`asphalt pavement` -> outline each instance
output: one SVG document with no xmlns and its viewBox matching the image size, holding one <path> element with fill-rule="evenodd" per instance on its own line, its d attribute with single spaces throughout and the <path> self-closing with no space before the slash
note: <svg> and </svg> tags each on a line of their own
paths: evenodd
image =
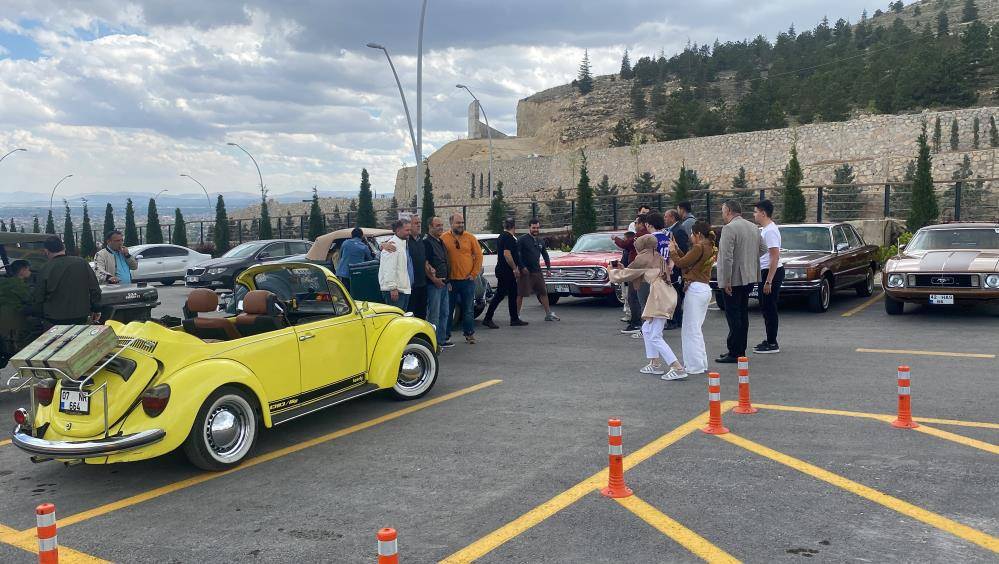
<svg viewBox="0 0 999 564">
<path fill-rule="evenodd" d="M 398 529 L 400 559 L 407 562 L 465 561 L 494 562 L 600 562 L 773 561 L 994 562 L 999 555 L 999 417 L 995 416 L 998 308 L 911 308 L 902 316 L 886 316 L 881 300 L 841 293 L 826 314 L 811 314 L 803 304 L 789 304 L 781 309 L 781 354 L 750 356 L 752 400 L 762 408 L 754 415 L 723 414 L 730 435 L 710 436 L 699 431 L 708 400 L 704 377 L 671 383 L 637 373 L 644 363 L 642 342 L 620 334 L 620 310 L 586 300 L 563 300 L 556 308 L 562 322 L 545 322 L 536 302 L 524 306 L 528 327 L 478 328 L 478 345 L 459 344 L 442 353 L 440 381 L 426 399 L 400 403 L 378 393 L 262 433 L 255 454 L 272 454 L 226 474 L 204 474 L 176 453 L 158 460 L 110 466 L 35 465 L 9 444 L 0 447 L 0 561 L 31 562 L 38 558 L 16 546 L 31 547 L 35 505 L 49 500 L 57 505 L 60 545 L 102 559 L 121 562 L 292 561 L 375 562 L 375 532 L 386 525 Z M 637 495 L 619 503 L 596 492 L 607 464 L 607 418 L 622 418 L 627 483 Z M 922 421 L 922 431 L 889 426 L 896 405 L 896 367 L 911 366 L 913 415 L 947 421 Z M 726 331 L 723 312 L 711 310 L 703 327 L 711 359 L 720 354 Z M 178 315 L 186 290 L 163 287 L 156 315 Z M 722 376 L 722 399 L 736 399 L 736 366 L 711 364 Z M 752 310 L 750 343 L 762 340 L 763 322 Z M 0 393 L 0 412 L 10 413 L 23 399 Z M 679 332 L 668 331 L 666 339 L 679 353 Z"/>
</svg>

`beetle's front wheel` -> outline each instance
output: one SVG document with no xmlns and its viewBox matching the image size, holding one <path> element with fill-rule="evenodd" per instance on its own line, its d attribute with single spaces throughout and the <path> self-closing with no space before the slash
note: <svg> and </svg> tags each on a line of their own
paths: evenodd
<svg viewBox="0 0 999 564">
<path fill-rule="evenodd" d="M 393 394 L 397 399 L 408 400 L 419 398 L 428 393 L 435 383 L 438 375 L 439 366 L 437 357 L 428 343 L 422 339 L 416 338 L 407 344 L 402 353 L 396 382 L 392 389 Z"/>
<path fill-rule="evenodd" d="M 243 461 L 252 449 L 256 439 L 258 427 L 258 417 L 254 399 L 241 389 L 225 386 L 212 393 L 200 409 L 188 437 L 183 446 L 185 453 L 193 465 L 206 470 L 219 471 L 235 467 Z"/>
</svg>

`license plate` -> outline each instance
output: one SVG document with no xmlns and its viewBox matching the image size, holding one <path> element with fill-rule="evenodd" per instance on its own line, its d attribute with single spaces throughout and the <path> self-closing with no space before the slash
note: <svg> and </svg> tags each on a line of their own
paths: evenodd
<svg viewBox="0 0 999 564">
<path fill-rule="evenodd" d="M 570 293 L 570 289 L 569 285 L 561 284 L 557 284 L 555 288 L 556 293 L 563 293 L 567 294 Z"/>
<path fill-rule="evenodd" d="M 752 289 L 749 294 L 749 297 L 754 298 L 758 298 L 759 294 L 759 290 L 758 285 L 754 285 Z"/>
<path fill-rule="evenodd" d="M 939 305 L 954 305 L 954 295 L 936 294 L 931 294 L 929 298 L 930 304 Z"/>
<path fill-rule="evenodd" d="M 199 282 L 199 277 L 195 276 L 187 276 L 186 278 L 186 282 L 196 283 Z"/>
<path fill-rule="evenodd" d="M 74 390 L 62 390 L 61 393 L 59 410 L 64 413 L 89 415 L 89 397 L 86 392 Z"/>
</svg>

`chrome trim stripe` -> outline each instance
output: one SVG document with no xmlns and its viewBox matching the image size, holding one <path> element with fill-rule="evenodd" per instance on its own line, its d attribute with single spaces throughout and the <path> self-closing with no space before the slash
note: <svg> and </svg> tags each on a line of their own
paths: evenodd
<svg viewBox="0 0 999 564">
<path fill-rule="evenodd" d="M 100 439 L 77 441 L 51 441 L 31 436 L 18 425 L 13 431 L 11 440 L 14 445 L 28 453 L 56 458 L 85 458 L 100 457 L 136 449 L 160 441 L 167 435 L 163 429 L 150 429 L 133 434 Z"/>
</svg>

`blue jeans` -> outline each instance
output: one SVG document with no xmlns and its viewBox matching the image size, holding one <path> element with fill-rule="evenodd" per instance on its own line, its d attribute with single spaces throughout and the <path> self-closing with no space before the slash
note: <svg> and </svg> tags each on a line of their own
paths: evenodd
<svg viewBox="0 0 999 564">
<path fill-rule="evenodd" d="M 432 282 L 427 284 L 426 288 L 427 292 L 427 321 L 435 326 L 437 343 L 441 347 L 447 338 L 448 332 L 450 310 L 449 305 L 449 292 L 446 284 L 440 288 L 436 287 Z"/>
<path fill-rule="evenodd" d="M 474 314 L 475 280 L 456 280 L 450 282 L 451 288 L 449 306 L 449 311 L 456 307 L 460 307 L 462 314 L 462 331 L 465 336 L 473 335 L 475 331 Z M 450 321 L 447 325 L 448 329 L 447 333 L 450 337 Z"/>
<path fill-rule="evenodd" d="M 391 293 L 383 291 L 383 303 L 394 306 L 406 311 L 409 302 L 410 296 L 409 294 L 405 294 L 401 292 L 398 293 L 398 300 L 393 301 L 391 298 Z"/>
</svg>

